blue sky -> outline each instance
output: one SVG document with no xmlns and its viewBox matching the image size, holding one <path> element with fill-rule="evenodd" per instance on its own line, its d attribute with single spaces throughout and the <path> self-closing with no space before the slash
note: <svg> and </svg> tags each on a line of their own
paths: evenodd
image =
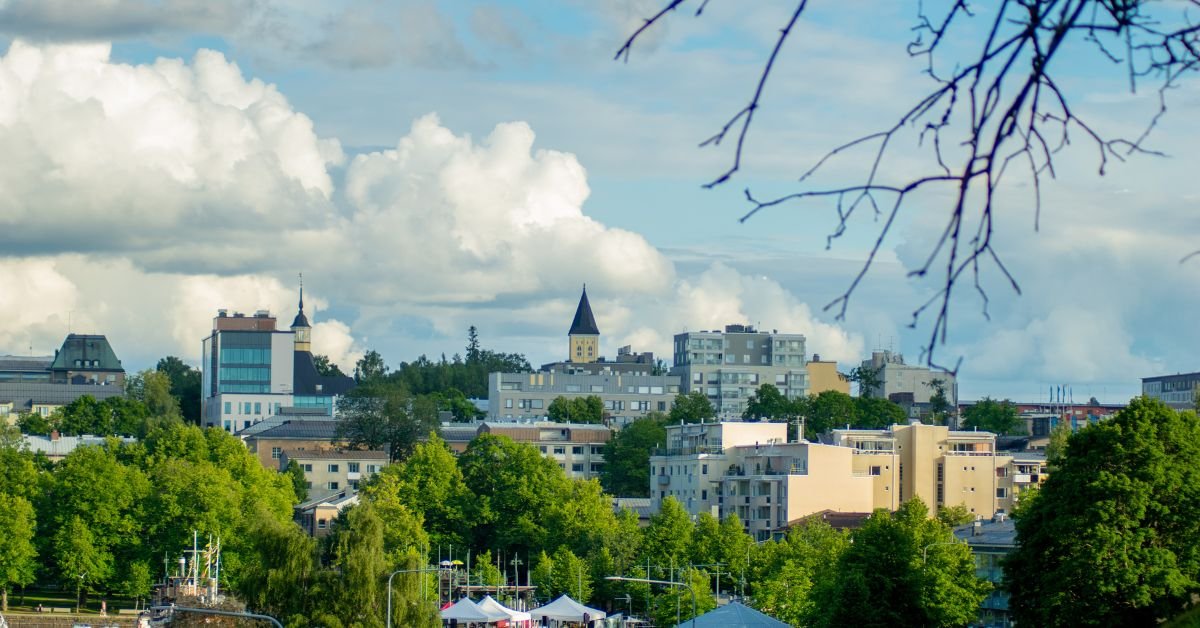
<svg viewBox="0 0 1200 628">
<path fill-rule="evenodd" d="M 1 199 L 0 273 L 13 306 L 37 301 L 0 330 L 0 353 L 49 352 L 68 328 L 108 333 L 128 367 L 141 368 L 170 353 L 195 362 L 214 309 L 271 309 L 290 321 L 298 272 L 317 311 L 316 347 L 347 363 L 370 347 L 392 362 L 461 351 L 467 325 L 477 325 L 487 347 L 526 353 L 534 364 L 560 358 L 579 286 L 587 282 L 609 355 L 624 343 L 667 356 L 671 334 L 741 321 L 808 335 L 810 349 L 849 368 L 876 348 L 893 348 L 916 362 L 929 334 L 929 317 L 910 330 L 911 312 L 937 289 L 935 281 L 910 279 L 944 220 L 948 197 L 934 193 L 912 198 L 842 320 L 822 308 L 847 288 L 881 226 L 863 211 L 828 251 L 825 239 L 838 225 L 831 203 L 782 205 L 741 224 L 747 186 L 763 197 L 795 190 L 798 175 L 829 148 L 888 122 L 930 87 L 919 61 L 904 54 L 914 20 L 912 5 L 887 3 L 815 3 L 788 42 L 749 137 L 744 167 L 730 183 L 709 191 L 700 187 L 728 167 L 732 147 L 698 148 L 748 97 L 778 28 L 792 8 L 785 3 L 710 2 L 701 18 L 685 8 L 646 36 L 625 64 L 611 58 L 623 39 L 658 3 L 322 2 L 123 0 L 85 9 L 65 1 L 0 0 L 0 145 L 15 165 Z M 1079 137 L 1059 155 L 1057 179 L 1044 185 L 1040 230 L 1034 231 L 1028 183 L 1016 174 L 999 204 L 997 248 L 1023 288 L 1018 297 L 986 268 L 990 321 L 968 286 L 956 300 L 942 362 L 963 358 L 960 395 L 1038 399 L 1050 385 L 1072 384 L 1077 394 L 1116 402 L 1136 393 L 1140 376 L 1197 369 L 1192 349 L 1200 337 L 1182 314 L 1200 306 L 1200 264 L 1177 262 L 1198 245 L 1193 166 L 1197 93 L 1186 81 L 1150 142 L 1169 158 L 1136 157 L 1098 177 L 1095 150 Z M 1069 50 L 1057 75 L 1094 126 L 1131 135 L 1153 110 L 1153 90 L 1130 94 L 1123 73 L 1080 46 Z M 928 155 L 908 136 L 886 165 L 888 176 L 903 177 Z M 821 182 L 834 187 L 852 179 L 868 155 L 859 152 L 835 164 Z M 974 49 L 987 6 L 953 36 L 951 53 Z"/>
</svg>

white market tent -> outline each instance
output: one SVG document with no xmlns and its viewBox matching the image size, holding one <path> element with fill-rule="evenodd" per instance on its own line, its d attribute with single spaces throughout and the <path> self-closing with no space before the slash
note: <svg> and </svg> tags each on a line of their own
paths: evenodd
<svg viewBox="0 0 1200 628">
<path fill-rule="evenodd" d="M 534 620 L 539 620 L 544 617 L 551 620 L 575 622 L 583 622 L 586 614 L 589 620 L 603 619 L 607 616 L 604 611 L 584 606 L 565 595 L 544 606 L 528 611 Z"/>
<path fill-rule="evenodd" d="M 470 622 L 490 623 L 494 620 L 469 599 L 465 597 L 451 606 L 441 611 L 441 620 L 446 621 L 453 619 L 461 623 Z"/>
<path fill-rule="evenodd" d="M 482 611 L 498 619 L 505 619 L 519 626 L 528 626 L 531 621 L 531 614 L 527 612 L 519 611 L 506 607 L 489 595 L 486 596 L 476 604 Z"/>
</svg>

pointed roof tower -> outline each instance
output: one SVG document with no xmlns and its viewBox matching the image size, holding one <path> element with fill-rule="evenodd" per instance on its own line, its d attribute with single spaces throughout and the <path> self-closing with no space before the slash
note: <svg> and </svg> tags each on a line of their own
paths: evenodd
<svg viewBox="0 0 1200 628">
<path fill-rule="evenodd" d="M 291 326 L 293 328 L 302 327 L 309 328 L 311 327 L 304 312 L 303 297 L 303 292 L 302 273 L 300 276 L 300 287 L 299 296 L 298 313 Z"/>
<path fill-rule="evenodd" d="M 569 331 L 569 335 L 600 335 L 587 295 L 585 283 L 583 290 L 571 327 Z"/>
</svg>

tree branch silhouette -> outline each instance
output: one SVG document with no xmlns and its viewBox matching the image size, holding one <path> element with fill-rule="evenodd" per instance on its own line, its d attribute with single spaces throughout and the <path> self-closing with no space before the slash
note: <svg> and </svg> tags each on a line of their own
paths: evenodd
<svg viewBox="0 0 1200 628">
<path fill-rule="evenodd" d="M 1167 94 L 1184 74 L 1195 71 L 1200 63 L 1200 25 L 1192 23 L 1188 10 L 1200 8 L 1200 0 L 1157 4 L 1146 0 L 1002 0 L 988 20 L 982 46 L 965 60 L 946 49 L 948 34 L 977 17 L 966 0 L 958 0 L 934 15 L 921 0 L 916 3 L 916 21 L 906 54 L 926 59 L 924 72 L 933 85 L 890 126 L 863 134 L 829 150 L 798 178 L 799 191 L 764 199 L 744 190 L 750 207 L 739 219 L 743 223 L 761 211 L 805 199 L 832 199 L 839 221 L 827 240 L 827 249 L 848 230 L 848 221 L 864 206 L 884 219 L 867 258 L 844 292 L 825 306 L 843 320 L 852 297 L 873 265 L 907 200 L 917 191 L 947 189 L 952 195 L 944 224 L 922 265 L 908 273 L 910 277 L 938 276 L 940 289 L 912 312 L 911 328 L 932 313 L 933 323 L 922 357 L 929 366 L 936 367 L 935 348 L 946 343 L 953 295 L 964 276 L 969 276 L 986 318 L 990 299 L 980 277 L 983 267 L 993 268 L 1019 296 L 1021 287 L 993 245 L 995 203 L 1010 165 L 1023 169 L 1031 180 L 1035 232 L 1040 227 L 1043 177 L 1056 178 L 1055 159 L 1077 134 L 1096 148 L 1098 174 L 1105 175 L 1111 161 L 1122 162 L 1132 155 L 1163 155 L 1143 145 L 1167 110 Z M 1132 91 L 1145 80 L 1154 80 L 1158 98 L 1157 109 L 1136 138 L 1108 137 L 1074 112 L 1071 97 L 1050 71 L 1066 44 L 1076 40 L 1092 44 L 1101 60 L 1123 67 Z M 749 131 L 782 48 L 809 6 L 807 0 L 799 0 L 782 25 L 748 102 L 700 147 L 717 146 L 733 132 L 737 137 L 729 168 L 702 187 L 712 188 L 729 182 L 741 168 Z M 899 183 L 885 181 L 885 159 L 893 153 L 899 133 L 916 128 L 918 148 L 930 152 L 934 166 Z M 836 159 L 863 149 L 871 155 L 857 185 L 822 189 L 814 185 Z M 689 0 L 671 0 L 628 37 L 615 56 L 627 62 L 637 40 Z M 943 56 L 951 60 L 949 73 L 937 69 Z M 703 0 L 695 14 L 700 17 L 709 0 Z"/>
</svg>

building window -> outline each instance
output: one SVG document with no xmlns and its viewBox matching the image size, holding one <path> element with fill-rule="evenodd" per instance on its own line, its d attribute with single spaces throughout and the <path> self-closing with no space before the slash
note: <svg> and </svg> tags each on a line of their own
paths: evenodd
<svg viewBox="0 0 1200 628">
<path fill-rule="evenodd" d="M 338 490 L 339 488 L 339 483 L 336 481 L 330 481 L 327 485 L 328 489 L 331 490 Z"/>
<path fill-rule="evenodd" d="M 584 450 L 582 446 L 572 446 L 572 454 L 575 455 L 582 455 Z"/>
<path fill-rule="evenodd" d="M 225 402 L 224 403 L 224 414 L 228 415 L 232 413 L 231 404 L 232 406 L 231 402 L 227 401 Z"/>
<path fill-rule="evenodd" d="M 572 466 L 572 471 L 575 472 L 581 472 L 583 471 L 583 467 L 582 463 L 573 463 Z"/>
<path fill-rule="evenodd" d="M 702 474 L 707 474 L 708 472 L 708 465 L 706 464 L 702 464 Z"/>
<path fill-rule="evenodd" d="M 707 500 L 708 498 L 706 489 L 702 489 L 701 494 L 701 499 L 703 500 Z"/>
<path fill-rule="evenodd" d="M 542 454 L 546 454 L 547 452 L 547 447 L 545 446 L 540 446 L 540 451 Z"/>
<path fill-rule="evenodd" d="M 564 455 L 565 453 L 565 447 L 557 446 L 553 448 L 553 453 L 556 455 Z"/>
<path fill-rule="evenodd" d="M 1000 467 L 996 469 L 996 473 L 997 477 L 1002 478 L 1008 477 L 1008 471 L 1007 467 Z"/>
<path fill-rule="evenodd" d="M 281 456 L 281 447 L 271 447 L 271 459 L 279 459 Z"/>
<path fill-rule="evenodd" d="M 544 406 L 544 400 L 539 398 L 540 399 L 531 399 L 530 402 L 532 409 L 542 409 Z"/>
<path fill-rule="evenodd" d="M 513 408 L 513 399 L 509 398 L 505 400 L 505 408 L 509 409 Z"/>
<path fill-rule="evenodd" d="M 308 463 L 310 464 L 305 464 L 301 465 L 302 469 L 305 473 L 311 473 L 312 471 L 312 464 Z"/>
<path fill-rule="evenodd" d="M 881 467 L 877 465 L 870 467 L 870 472 L 868 473 L 872 476 L 881 476 Z"/>
<path fill-rule="evenodd" d="M 369 473 L 377 473 L 379 470 L 379 465 L 373 464 L 368 464 L 366 468 L 368 474 Z"/>
<path fill-rule="evenodd" d="M 1008 497 L 1006 488 L 1001 487 L 996 489 L 996 497 L 1000 499 L 1004 499 Z"/>
<path fill-rule="evenodd" d="M 326 529 L 327 527 L 327 520 L 325 519 L 318 519 L 317 524 L 318 529 Z"/>
<path fill-rule="evenodd" d="M 261 409 L 261 402 L 255 402 L 254 405 L 254 414 L 261 414 L 262 410 Z"/>
<path fill-rule="evenodd" d="M 331 473 L 335 473 L 339 472 L 339 465 L 337 464 L 329 464 L 327 468 L 327 471 Z"/>
<path fill-rule="evenodd" d="M 356 462 L 348 462 L 348 473 L 358 473 L 360 470 L 360 463 Z"/>
<path fill-rule="evenodd" d="M 305 485 L 307 489 L 311 489 L 312 487 L 312 483 L 311 481 L 307 481 L 306 480 Z"/>
</svg>

